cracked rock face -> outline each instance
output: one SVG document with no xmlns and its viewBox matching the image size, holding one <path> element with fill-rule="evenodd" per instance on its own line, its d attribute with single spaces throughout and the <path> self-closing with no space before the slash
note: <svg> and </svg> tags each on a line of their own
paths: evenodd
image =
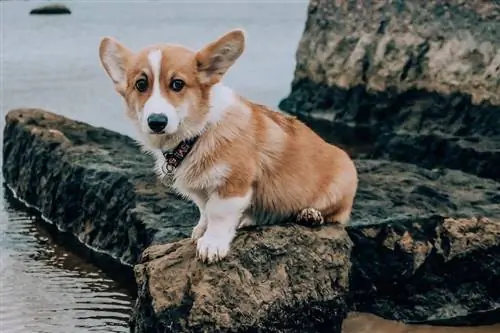
<svg viewBox="0 0 500 333">
<path fill-rule="evenodd" d="M 451 324 L 478 323 L 494 323 L 498 320 L 500 293 L 496 283 L 500 277 L 500 220 L 491 220 L 484 218 L 445 218 L 435 216 L 430 218 L 380 225 L 368 225 L 349 228 L 348 232 L 354 244 L 351 259 L 352 265 L 350 289 L 357 310 L 365 312 L 375 313 L 383 317 L 408 322 L 439 322 Z M 483 317 L 475 319 L 474 315 L 483 311 Z"/>
</svg>

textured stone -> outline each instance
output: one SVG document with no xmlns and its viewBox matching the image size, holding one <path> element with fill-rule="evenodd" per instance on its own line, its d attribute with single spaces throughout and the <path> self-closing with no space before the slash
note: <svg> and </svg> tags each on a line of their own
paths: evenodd
<svg viewBox="0 0 500 333">
<path fill-rule="evenodd" d="M 174 241 L 190 235 L 191 229 L 198 217 L 197 209 L 191 204 L 178 198 L 157 182 L 152 168 L 153 162 L 152 158 L 142 153 L 135 141 L 130 138 L 108 130 L 72 120 L 43 110 L 31 109 L 9 111 L 6 117 L 3 147 L 3 172 L 5 181 L 16 194 L 28 203 L 38 208 L 43 216 L 55 223 L 59 229 L 72 233 L 83 243 L 130 265 L 135 264 L 142 251 L 151 244 Z"/>
<path fill-rule="evenodd" d="M 498 285 L 500 278 L 500 220 L 489 220 L 485 218 L 463 218 L 457 219 L 435 216 L 429 218 L 370 225 L 349 227 L 348 232 L 354 244 L 351 258 L 352 266 L 350 288 L 355 308 L 359 311 L 375 313 L 383 317 L 406 322 L 435 322 L 460 324 L 498 323 L 500 296 Z M 484 311 L 483 316 L 476 318 L 470 316 Z M 496 315 L 485 316 L 489 312 Z"/>
<path fill-rule="evenodd" d="M 434 167 L 452 168 L 498 180 L 500 176 L 497 166 L 500 160 L 500 98 L 500 4 L 495 1 L 409 1 L 312 0 L 309 5 L 307 21 L 296 55 L 297 63 L 290 93 L 280 104 L 280 108 L 308 122 L 324 122 L 323 135 L 338 143 L 355 140 L 360 145 L 371 144 L 370 157 L 387 158 Z"/>
<path fill-rule="evenodd" d="M 293 226 L 256 229 L 241 233 L 234 242 L 230 256 L 217 265 L 206 266 L 195 259 L 195 248 L 189 239 L 172 244 L 152 246 L 144 252 L 144 262 L 135 267 L 139 288 L 138 302 L 132 318 L 132 332 L 234 332 L 302 332 L 306 331 L 323 332 L 340 332 L 341 324 L 347 313 L 347 296 L 351 242 L 344 230 L 333 226 L 317 229 Z"/>
</svg>

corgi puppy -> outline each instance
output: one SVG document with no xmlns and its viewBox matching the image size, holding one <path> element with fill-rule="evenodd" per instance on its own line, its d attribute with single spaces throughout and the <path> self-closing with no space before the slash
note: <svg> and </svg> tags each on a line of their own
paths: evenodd
<svg viewBox="0 0 500 333">
<path fill-rule="evenodd" d="M 192 200 L 199 207 L 200 218 L 192 233 L 192 238 L 196 243 L 198 258 L 209 263 L 221 260 L 228 254 L 237 229 L 250 225 L 278 223 L 294 217 L 304 209 L 313 209 L 320 212 L 324 221 L 344 224 L 349 220 L 358 184 L 358 176 L 354 163 L 346 152 L 324 140 L 300 121 L 240 96 L 222 83 L 222 78 L 243 52 L 245 47 L 245 36 L 243 30 L 237 29 L 228 32 L 199 50 L 194 51 L 179 45 L 163 44 L 150 46 L 138 52 L 134 52 L 113 38 L 105 37 L 101 40 L 99 51 L 102 66 L 112 81 L 116 90 L 124 99 L 128 116 L 138 129 L 144 149 L 155 156 L 157 175 L 185 198 Z"/>
</svg>

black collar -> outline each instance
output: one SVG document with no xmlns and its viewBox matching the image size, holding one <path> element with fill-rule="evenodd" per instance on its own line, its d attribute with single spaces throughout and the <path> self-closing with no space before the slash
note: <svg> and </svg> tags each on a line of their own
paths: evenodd
<svg viewBox="0 0 500 333">
<path fill-rule="evenodd" d="M 178 167 L 188 154 L 191 150 L 197 141 L 200 136 L 195 136 L 195 137 L 185 140 L 178 144 L 174 149 L 162 153 L 165 159 L 165 166 L 167 171 L 170 172 L 174 171 Z"/>
</svg>

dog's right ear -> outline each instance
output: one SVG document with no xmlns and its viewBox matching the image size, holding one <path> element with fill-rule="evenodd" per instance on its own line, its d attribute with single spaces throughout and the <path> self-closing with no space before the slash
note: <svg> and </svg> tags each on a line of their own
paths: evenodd
<svg viewBox="0 0 500 333">
<path fill-rule="evenodd" d="M 128 62 L 132 55 L 131 51 L 116 40 L 110 37 L 105 37 L 101 39 L 99 50 L 99 54 L 102 66 L 103 66 L 106 72 L 113 82 L 117 91 L 123 95 L 126 89 L 127 83 L 127 75 L 126 77 Z"/>
<path fill-rule="evenodd" d="M 245 32 L 241 29 L 235 29 L 218 38 L 218 39 L 210 43 L 196 53 L 196 60 L 199 80 L 203 84 L 208 84 L 212 85 L 219 82 L 223 76 L 227 71 L 240 56 L 243 52 L 245 47 Z"/>
</svg>

